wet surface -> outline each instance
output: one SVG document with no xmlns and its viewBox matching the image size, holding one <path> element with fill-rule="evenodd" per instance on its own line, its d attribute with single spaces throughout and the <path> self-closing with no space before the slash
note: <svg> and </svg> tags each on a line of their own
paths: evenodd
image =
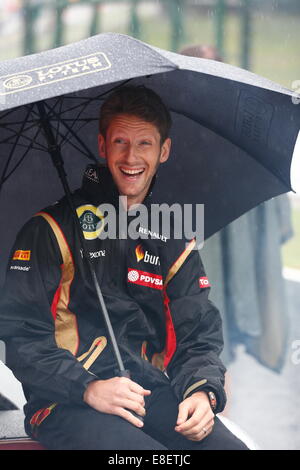
<svg viewBox="0 0 300 470">
<path fill-rule="evenodd" d="M 300 351 L 298 355 L 295 347 L 300 339 L 300 293 L 299 282 L 286 281 L 288 304 L 288 309 L 290 320 L 290 332 L 287 344 L 287 350 L 285 363 L 280 375 L 261 365 L 252 357 L 245 353 L 242 346 L 238 348 L 236 361 L 228 367 L 230 397 L 226 411 L 226 416 L 236 423 L 253 439 L 260 449 L 277 450 L 300 450 Z"/>
</svg>

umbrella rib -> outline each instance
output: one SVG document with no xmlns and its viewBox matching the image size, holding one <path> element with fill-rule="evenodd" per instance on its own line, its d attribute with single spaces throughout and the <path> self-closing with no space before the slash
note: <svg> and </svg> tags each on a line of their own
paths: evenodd
<svg viewBox="0 0 300 470">
<path fill-rule="evenodd" d="M 21 121 L 5 122 L 1 122 L 1 126 L 5 128 L 8 126 L 15 125 L 20 125 L 24 122 L 23 120 Z M 27 123 L 35 123 L 35 121 L 33 120 L 27 120 Z"/>
<path fill-rule="evenodd" d="M 88 124 L 90 122 L 95 121 L 98 119 L 96 118 L 76 118 L 76 122 L 82 122 Z M 74 122 L 74 119 L 70 118 L 63 118 L 63 121 L 61 122 Z M 55 115 L 52 119 L 51 117 L 51 121 L 55 122 L 55 121 L 59 120 L 59 118 L 55 119 Z"/>
<path fill-rule="evenodd" d="M 9 178 L 20 165 L 25 158 L 29 151 L 34 148 L 32 144 L 34 141 L 34 139 L 28 147 L 27 147 L 25 152 L 16 164 L 8 174 L 4 177 L 3 178 L 2 184 Z M 38 134 L 40 130 L 41 129 L 38 129 L 34 137 L 35 138 Z"/>
<path fill-rule="evenodd" d="M 58 97 L 59 109 L 59 115 L 61 115 L 63 102 L 63 98 L 61 96 L 59 99 Z M 60 124 L 61 122 L 58 118 L 57 123 L 57 127 L 55 137 L 56 142 L 58 140 L 59 130 Z M 52 107 L 54 108 L 56 105 L 56 104 Z"/>
<path fill-rule="evenodd" d="M 30 150 L 34 148 L 38 150 L 47 151 L 47 147 L 39 143 L 35 142 L 35 140 L 40 131 L 40 127 L 32 139 L 22 134 L 27 123 L 32 124 L 25 129 L 27 131 L 33 128 L 37 123 L 36 121 L 27 119 L 30 114 L 39 116 L 38 112 L 34 109 L 35 102 L 30 105 L 27 105 L 28 112 L 23 121 L 18 122 L 21 126 L 20 130 L 16 131 L 8 128 L 8 125 L 17 123 L 5 123 L 3 126 L 9 131 L 14 133 L 14 135 L 10 136 L 1 143 L 8 143 L 11 138 L 16 138 L 2 173 L 0 181 L 0 190 L 3 184 L 20 165 Z M 80 119 L 80 116 L 84 111 L 91 101 L 101 98 L 110 93 L 114 90 L 122 87 L 133 79 L 129 79 L 94 97 L 78 97 L 79 99 L 83 99 L 87 102 L 83 105 L 79 104 L 68 109 L 64 112 L 69 112 L 79 108 L 79 113 L 76 120 L 68 119 L 60 119 L 55 110 L 53 108 L 57 105 L 57 101 L 52 109 L 47 102 L 45 104 L 52 115 L 57 118 L 56 139 L 60 136 L 64 141 L 69 143 L 74 149 L 79 151 L 92 161 L 96 161 L 96 159 L 85 144 L 72 129 L 77 121 L 82 123 L 81 129 L 88 123 L 96 119 L 91 118 Z M 21 147 L 25 147 L 25 144 L 18 143 L 21 137 L 25 140 L 29 140 L 30 143 L 25 152 L 10 172 L 6 174 L 15 150 L 17 146 Z M 70 139 L 65 137 L 59 129 L 60 124 L 63 124 L 67 130 L 70 137 Z M 59 100 L 61 111 L 64 99 L 74 99 L 71 96 L 67 97 L 65 96 Z M 73 137 L 79 144 L 78 148 L 75 143 L 70 140 Z M 15 110 L 7 112 L 3 117 L 9 116 Z M 74 122 L 73 126 L 68 126 L 67 121 Z"/>
<path fill-rule="evenodd" d="M 21 136 L 21 134 L 24 128 L 26 123 L 26 119 L 30 114 L 32 110 L 33 106 L 33 104 L 30 105 L 32 106 L 26 106 L 28 110 L 27 116 L 26 117 L 23 122 L 19 133 L 16 133 L 17 137 L 16 141 L 13 146 L 11 150 L 3 170 L 0 181 L 0 191 L 2 187 L 4 182 L 7 178 L 5 178 L 6 173 L 16 147 Z"/>
<path fill-rule="evenodd" d="M 83 152 L 88 158 L 94 161 L 96 161 L 95 157 L 93 155 L 88 148 L 80 138 L 74 133 L 72 128 L 63 121 L 61 121 L 67 129 L 69 134 L 71 134 L 71 138 L 73 136 L 85 150 L 86 152 L 87 153 Z M 76 147 L 73 142 L 71 142 L 60 133 L 57 128 L 57 133 L 62 137 L 63 137 L 65 141 L 67 141 L 76 149 L 80 151 L 82 151 L 82 149 Z M 45 107 L 47 107 L 49 110 L 49 107 L 47 103 L 44 103 Z M 57 113 L 52 109 L 51 112 L 55 114 Z M 57 116 L 56 116 L 57 118 L 59 117 Z"/>
<path fill-rule="evenodd" d="M 81 96 L 76 97 L 76 99 L 86 100 L 87 101 L 86 106 L 92 101 L 101 98 L 115 90 L 124 86 L 128 83 L 134 79 L 131 78 L 126 80 L 120 84 L 115 86 L 111 88 L 105 92 L 99 94 L 99 95 L 88 97 L 79 97 Z M 77 105 L 67 109 L 62 113 L 67 113 L 77 109 L 78 108 L 82 107 L 82 104 L 77 104 Z M 63 96 L 64 101 L 65 100 L 69 99 L 73 100 L 74 98 L 73 96 Z"/>
<path fill-rule="evenodd" d="M 67 136 L 64 136 L 64 143 L 69 142 L 74 148 L 78 150 L 74 144 L 67 138 L 70 133 L 79 143 L 87 152 L 86 156 L 92 160 L 96 161 L 95 157 L 90 152 L 90 151 L 78 136 L 78 135 L 74 133 L 72 128 L 79 120 L 80 115 L 82 114 L 91 101 L 98 99 L 113 91 L 114 90 L 122 87 L 131 81 L 133 79 L 129 79 L 111 88 L 105 92 L 98 95 L 94 97 L 88 97 L 90 98 L 83 97 L 81 98 L 86 100 L 86 102 L 83 106 L 82 104 L 69 108 L 64 112 L 69 112 L 75 110 L 79 108 L 79 113 L 76 119 L 70 121 L 74 123 L 73 126 L 68 126 L 65 119 L 60 119 L 57 113 L 54 109 L 55 104 L 51 110 L 59 122 L 59 120 L 64 124 L 68 131 Z M 91 117 L 87 120 L 82 119 L 83 125 L 77 130 L 81 130 L 86 124 L 92 120 Z M 68 97 L 64 96 L 63 99 L 70 98 L 68 99 L 73 99 L 73 97 Z M 49 110 L 49 106 L 46 102 L 45 104 Z"/>
<path fill-rule="evenodd" d="M 69 140 L 65 141 L 68 142 L 74 149 L 79 151 L 80 153 L 84 155 L 91 160 L 95 162 L 97 161 L 95 157 L 88 151 L 88 153 L 87 153 L 81 148 L 77 146 L 76 145 L 75 143 Z M 63 137 L 63 134 L 60 134 L 61 137 Z"/>
<path fill-rule="evenodd" d="M 56 101 L 54 102 L 52 107 L 44 102 L 44 108 L 46 108 L 47 107 L 49 111 L 48 116 L 53 122 L 51 115 L 51 113 L 56 115 L 57 116 L 56 125 L 56 129 L 52 129 L 55 131 L 55 142 L 58 142 L 58 137 L 61 136 L 63 142 L 63 140 L 67 140 L 65 135 L 64 137 L 59 130 L 59 128 L 61 123 L 61 119 L 59 119 L 59 117 L 62 113 L 63 97 L 59 96 L 61 97 L 57 97 Z M 59 107 L 58 114 L 55 110 L 55 109 L 58 104 L 59 105 Z"/>
<path fill-rule="evenodd" d="M 8 143 L 9 143 L 10 139 L 15 138 L 17 135 L 18 137 L 18 132 L 13 129 L 11 129 L 7 128 L 8 131 L 12 132 L 13 135 L 11 135 L 2 141 L 1 144 Z M 35 142 L 37 145 L 37 147 L 33 147 L 32 145 L 32 148 L 36 148 L 38 150 L 47 151 L 47 148 L 40 143 Z M 32 124 L 25 129 L 26 131 L 30 130 L 36 126 L 37 122 L 35 120 Z M 28 140 L 31 144 L 32 142 L 32 138 L 28 137 L 28 136 L 23 134 L 22 137 L 24 140 Z M 25 147 L 25 144 L 19 143 L 17 143 L 17 146 L 20 147 Z M 37 133 L 34 138 L 36 137 L 38 133 Z"/>
<path fill-rule="evenodd" d="M 64 141 L 64 143 L 67 142 L 76 150 L 77 150 L 88 158 L 94 160 L 92 161 L 96 161 L 95 157 L 91 154 L 88 148 L 86 153 L 84 150 L 85 149 L 76 146 L 75 143 L 67 139 L 65 139 L 65 135 L 64 135 L 60 132 L 58 132 L 58 134 Z M 71 138 L 73 135 L 72 129 L 70 132 L 72 133 Z M 49 150 L 46 146 L 45 149 L 47 151 Z M 75 138 L 77 138 L 76 134 L 75 133 Z M 45 104 L 44 102 L 45 106 L 47 106 L 46 102 Z M 53 108 L 52 111 L 53 113 Z M 92 159 L 91 156 L 92 155 Z"/>
</svg>

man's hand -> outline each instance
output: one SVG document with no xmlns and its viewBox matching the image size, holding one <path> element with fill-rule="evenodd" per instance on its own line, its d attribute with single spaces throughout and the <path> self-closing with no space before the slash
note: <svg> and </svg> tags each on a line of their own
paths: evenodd
<svg viewBox="0 0 300 470">
<path fill-rule="evenodd" d="M 175 430 L 183 435 L 188 439 L 194 441 L 200 441 L 206 437 L 212 430 L 214 422 L 214 414 L 211 409 L 210 403 L 206 393 L 199 391 L 201 392 L 196 392 L 184 400 L 179 405 L 179 412 L 177 422 L 177 426 L 175 426 Z"/>
<path fill-rule="evenodd" d="M 110 414 L 115 414 L 125 419 L 135 426 L 139 427 L 143 427 L 143 422 L 133 415 L 129 410 L 131 410 L 141 416 L 145 416 L 146 413 L 145 408 L 144 395 L 151 395 L 151 391 L 145 389 L 128 378 L 124 377 L 115 377 L 107 380 L 97 380 L 90 382 L 85 391 L 83 399 L 89 405 L 98 411 Z"/>
</svg>

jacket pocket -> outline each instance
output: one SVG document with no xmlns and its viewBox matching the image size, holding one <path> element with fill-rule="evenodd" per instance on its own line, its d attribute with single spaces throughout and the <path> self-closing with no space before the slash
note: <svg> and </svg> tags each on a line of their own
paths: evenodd
<svg viewBox="0 0 300 470">
<path fill-rule="evenodd" d="M 107 344 L 107 340 L 105 336 L 100 336 L 102 337 L 97 337 L 93 342 L 89 350 L 77 358 L 78 362 L 82 362 L 83 367 L 87 370 L 88 370 L 102 352 L 105 348 Z"/>
</svg>

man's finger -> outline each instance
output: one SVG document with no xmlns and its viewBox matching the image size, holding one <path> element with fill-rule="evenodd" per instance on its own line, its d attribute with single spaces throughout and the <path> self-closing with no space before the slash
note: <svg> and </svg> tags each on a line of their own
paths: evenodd
<svg viewBox="0 0 300 470">
<path fill-rule="evenodd" d="M 212 414 L 211 410 L 208 410 L 203 416 L 201 410 L 196 410 L 193 414 L 186 422 L 181 425 L 176 427 L 175 429 L 176 431 L 181 433 L 186 436 L 192 435 L 193 433 L 197 433 L 201 431 L 203 427 L 209 427 L 212 420 Z"/>
<path fill-rule="evenodd" d="M 189 413 L 189 408 L 185 403 L 184 405 L 183 403 L 179 405 L 179 411 L 176 424 L 177 424 L 177 426 L 183 423 L 187 420 Z"/>
<path fill-rule="evenodd" d="M 135 382 L 134 382 L 130 380 L 129 386 L 129 390 L 132 392 L 137 393 L 140 395 L 149 395 L 151 394 L 151 390 L 145 389 Z"/>
<path fill-rule="evenodd" d="M 135 392 L 132 392 L 129 390 L 124 393 L 123 394 L 120 398 L 120 400 L 126 399 L 129 400 L 139 403 L 141 406 L 145 407 L 145 403 L 144 396 L 139 394 Z"/>
<path fill-rule="evenodd" d="M 200 441 L 204 439 L 211 433 L 213 429 L 213 425 L 211 425 L 206 427 L 205 428 L 204 426 L 200 432 L 190 436 L 186 436 L 189 440 L 196 441 Z"/>
<path fill-rule="evenodd" d="M 186 437 L 186 438 L 194 440 L 194 439 L 197 435 L 196 440 L 202 439 L 203 438 L 209 434 L 213 428 L 214 423 L 213 419 L 208 421 L 202 421 L 192 428 L 189 429 L 185 431 L 180 431 L 180 433 Z"/>
<path fill-rule="evenodd" d="M 137 394 L 133 394 L 133 393 L 129 395 L 128 398 L 129 399 L 133 401 L 135 401 L 141 405 L 143 407 L 145 407 L 145 401 L 143 396 Z"/>
<path fill-rule="evenodd" d="M 136 417 L 129 411 L 125 409 L 120 407 L 115 410 L 114 414 L 118 415 L 126 420 L 130 423 L 139 428 L 142 428 L 144 424 L 143 421 Z"/>
<path fill-rule="evenodd" d="M 128 409 L 130 411 L 132 411 L 143 417 L 146 413 L 144 406 L 143 406 L 135 400 L 132 400 L 125 398 L 118 402 L 118 406 Z"/>
<path fill-rule="evenodd" d="M 201 410 L 200 412 L 199 410 L 195 411 L 187 420 L 188 416 L 188 409 L 185 416 L 185 417 L 186 418 L 181 421 L 181 424 L 177 425 L 175 429 L 181 432 L 182 431 L 187 431 L 191 429 L 196 425 L 197 425 L 202 418 Z M 180 420 L 177 420 L 177 424 L 179 421 Z"/>
</svg>

